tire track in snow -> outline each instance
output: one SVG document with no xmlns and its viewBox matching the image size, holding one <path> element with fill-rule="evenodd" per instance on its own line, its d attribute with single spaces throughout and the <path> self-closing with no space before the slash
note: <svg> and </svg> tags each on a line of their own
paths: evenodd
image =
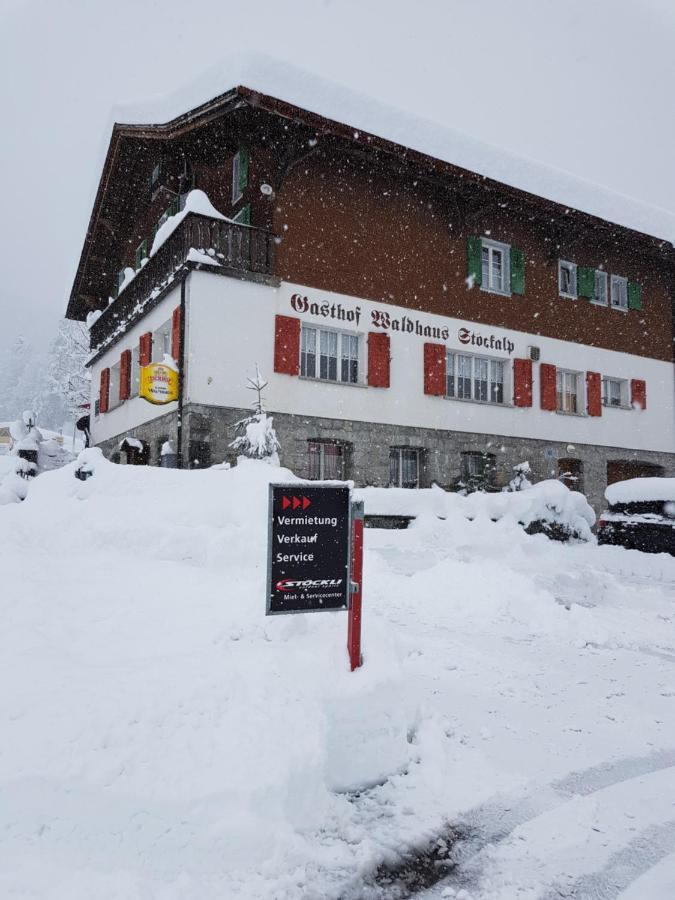
<svg viewBox="0 0 675 900">
<path fill-rule="evenodd" d="M 542 896 L 542 900 L 582 900 L 617 900 L 624 891 L 639 878 L 672 853 L 675 848 L 675 819 L 663 824 L 647 828 L 635 839 L 615 852 L 602 870 L 581 877 L 572 884 L 565 887 L 554 887 Z"/>
<path fill-rule="evenodd" d="M 649 775 L 675 767 L 675 747 L 644 756 L 626 757 L 598 764 L 583 770 L 577 770 L 544 786 L 533 784 L 525 794 L 511 800 L 506 796 L 499 796 L 465 813 L 456 824 L 457 832 L 468 835 L 451 849 L 448 862 L 453 869 L 452 875 L 440 878 L 436 886 L 405 895 L 397 894 L 392 896 L 432 900 L 445 887 L 465 888 L 470 890 L 477 886 L 481 874 L 480 855 L 487 848 L 502 843 L 517 828 L 561 807 L 576 797 L 588 797 L 603 790 L 623 784 L 641 776 Z M 672 850 L 675 839 L 675 823 L 667 823 L 648 829 L 634 841 L 637 855 L 635 865 L 631 868 L 632 876 L 613 893 L 609 893 L 613 878 L 618 882 L 618 873 L 613 876 L 611 863 L 597 875 L 597 883 L 593 881 L 594 876 L 588 875 L 578 881 L 581 889 L 585 878 L 589 889 L 606 892 L 597 894 L 598 900 L 617 897 L 618 893 Z M 645 834 L 649 836 L 653 832 L 665 847 L 645 857 L 645 864 L 639 869 L 639 848 Z M 594 893 L 563 893 L 561 889 L 544 896 L 549 900 L 571 897 L 596 900 Z M 617 851 L 617 859 L 625 849 Z"/>
</svg>

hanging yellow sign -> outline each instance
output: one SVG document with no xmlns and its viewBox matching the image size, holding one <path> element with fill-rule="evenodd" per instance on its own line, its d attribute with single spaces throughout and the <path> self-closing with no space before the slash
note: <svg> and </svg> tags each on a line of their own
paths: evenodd
<svg viewBox="0 0 675 900">
<path fill-rule="evenodd" d="M 178 373 L 175 369 L 160 363 L 152 363 L 140 368 L 140 384 L 139 395 L 151 403 L 156 404 L 165 404 L 178 399 Z"/>
</svg>

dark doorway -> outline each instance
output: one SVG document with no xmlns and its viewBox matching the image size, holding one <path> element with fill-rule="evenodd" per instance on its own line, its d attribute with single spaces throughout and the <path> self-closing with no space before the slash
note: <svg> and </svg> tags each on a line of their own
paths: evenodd
<svg viewBox="0 0 675 900">
<path fill-rule="evenodd" d="M 663 467 L 656 464 L 643 462 L 635 460 L 612 460 L 607 462 L 607 483 L 608 485 L 619 481 L 644 477 L 659 477 L 663 476 Z"/>
<path fill-rule="evenodd" d="M 147 442 L 132 438 L 129 439 L 124 439 L 120 444 L 120 453 L 126 453 L 126 461 L 128 465 L 149 465 L 150 449 Z"/>
</svg>

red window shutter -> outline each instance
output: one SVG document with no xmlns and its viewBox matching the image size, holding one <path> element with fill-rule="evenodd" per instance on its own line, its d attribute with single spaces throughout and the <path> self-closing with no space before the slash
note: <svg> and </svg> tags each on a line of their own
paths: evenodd
<svg viewBox="0 0 675 900">
<path fill-rule="evenodd" d="M 148 332 L 140 336 L 139 345 L 139 366 L 145 366 L 150 364 L 152 357 L 152 332 Z"/>
<path fill-rule="evenodd" d="M 646 381 L 639 379 L 631 379 L 631 403 L 634 408 L 638 408 L 645 411 L 647 407 L 646 398 Z"/>
<path fill-rule="evenodd" d="M 556 368 L 554 365 L 542 363 L 540 366 L 540 405 L 542 410 L 555 411 L 557 407 L 556 392 Z"/>
<path fill-rule="evenodd" d="M 587 411 L 589 416 L 597 417 L 602 415 L 601 382 L 601 377 L 600 373 L 590 372 L 586 372 L 586 378 L 587 400 Z"/>
<path fill-rule="evenodd" d="M 173 359 L 178 363 L 180 358 L 181 330 L 181 307 L 179 306 L 174 309 L 172 316 L 172 332 L 171 351 Z"/>
<path fill-rule="evenodd" d="M 280 315 L 276 315 L 275 323 L 274 371 L 282 374 L 299 375 L 300 339 L 301 322 L 298 318 Z"/>
<path fill-rule="evenodd" d="M 438 396 L 445 396 L 447 387 L 446 382 L 446 349 L 444 345 L 431 343 L 424 343 L 424 393 L 429 395 Z"/>
<path fill-rule="evenodd" d="M 110 375 L 110 368 L 106 368 L 101 371 L 100 378 L 99 410 L 100 413 L 106 413 L 109 408 L 109 397 Z"/>
<path fill-rule="evenodd" d="M 120 401 L 128 400 L 130 393 L 131 358 L 131 350 L 128 349 L 122 352 L 120 359 L 120 372 L 119 395 Z"/>
<path fill-rule="evenodd" d="M 528 359 L 515 358 L 514 361 L 514 405 L 517 407 L 531 407 L 533 402 L 533 378 L 532 361 Z"/>
<path fill-rule="evenodd" d="M 390 388 L 390 336 L 384 333 L 370 332 L 368 336 L 368 386 L 383 388 Z"/>
</svg>

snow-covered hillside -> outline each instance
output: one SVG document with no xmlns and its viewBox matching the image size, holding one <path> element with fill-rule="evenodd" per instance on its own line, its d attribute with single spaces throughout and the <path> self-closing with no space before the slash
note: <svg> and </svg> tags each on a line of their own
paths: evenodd
<svg viewBox="0 0 675 900">
<path fill-rule="evenodd" d="M 282 900 L 410 896 L 375 870 L 448 834 L 448 824 L 460 823 L 462 866 L 430 895 L 503 898 L 543 896 L 545 887 L 599 884 L 611 874 L 623 888 L 641 875 L 651 900 L 664 898 L 669 869 L 663 862 L 674 833 L 675 559 L 589 544 L 562 545 L 526 535 L 512 520 L 423 515 L 406 531 L 366 531 L 363 668 L 351 674 L 346 658 L 346 614 L 264 618 L 268 482 L 293 480 L 291 473 L 258 462 L 194 472 L 115 466 L 88 450 L 96 474 L 84 483 L 74 478 L 75 464 L 37 477 L 25 502 L 0 508 L 0 543 L 3 572 L 0 703 L 0 896 L 57 900 Z M 651 836 L 650 854 L 625 853 L 619 875 L 617 858 Z"/>
</svg>

